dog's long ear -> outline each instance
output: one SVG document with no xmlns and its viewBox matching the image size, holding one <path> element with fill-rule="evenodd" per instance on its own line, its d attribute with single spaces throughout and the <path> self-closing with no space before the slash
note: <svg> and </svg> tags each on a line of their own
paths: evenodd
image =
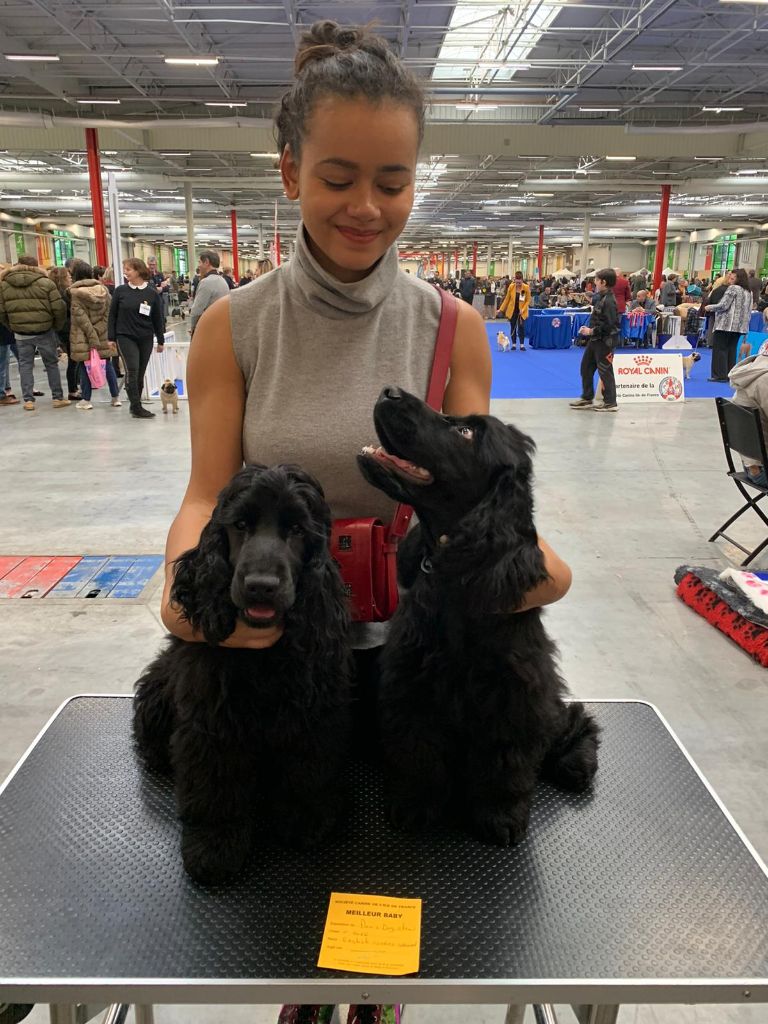
<svg viewBox="0 0 768 1024">
<path fill-rule="evenodd" d="M 181 555 L 176 561 L 174 579 L 171 590 L 171 601 L 180 607 L 182 614 L 194 628 L 202 631 L 208 643 L 216 645 L 228 637 L 235 629 L 237 613 L 230 596 L 232 569 L 228 558 L 229 546 L 226 531 L 218 522 L 214 511 L 214 516 L 204 528 L 197 546 Z"/>
<path fill-rule="evenodd" d="M 324 491 L 319 481 L 311 474 L 296 465 L 288 464 L 279 467 L 290 479 L 299 495 L 306 505 L 310 513 L 313 528 L 311 538 L 311 558 L 322 557 L 325 548 L 330 537 L 331 529 L 331 513 L 326 501 Z"/>
<path fill-rule="evenodd" d="M 492 612 L 512 611 L 522 604 L 526 593 L 548 578 L 533 519 L 533 502 L 531 486 L 532 465 L 529 453 L 534 445 L 526 437 L 523 444 L 515 444 L 515 459 L 500 468 L 489 491 L 480 503 L 461 519 L 445 548 L 439 550 L 437 556 L 448 577 L 458 579 L 464 589 L 467 603 Z M 515 431 L 518 440 L 524 436 Z"/>
</svg>

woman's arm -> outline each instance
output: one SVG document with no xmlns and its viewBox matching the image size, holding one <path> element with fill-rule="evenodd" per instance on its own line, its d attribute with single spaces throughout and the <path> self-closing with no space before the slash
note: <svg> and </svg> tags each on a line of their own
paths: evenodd
<svg viewBox="0 0 768 1024">
<path fill-rule="evenodd" d="M 192 457 L 189 483 L 179 511 L 169 531 L 165 555 L 165 583 L 161 608 L 162 622 L 172 634 L 186 641 L 203 641 L 204 637 L 181 616 L 180 609 L 169 601 L 175 561 L 181 554 L 197 545 L 201 532 L 209 520 L 219 493 L 235 473 L 243 467 L 242 436 L 245 402 L 245 384 L 232 347 L 228 297 L 224 297 L 212 305 L 201 318 L 190 349 L 187 369 Z M 278 628 L 253 630 L 239 623 L 233 634 L 224 642 L 224 646 L 262 648 L 273 645 L 282 633 Z"/>
<path fill-rule="evenodd" d="M 151 317 L 154 329 L 158 347 L 162 348 L 164 344 L 164 329 L 162 313 L 162 300 L 160 294 L 155 290 L 151 308 Z"/>
<path fill-rule="evenodd" d="M 706 308 L 708 312 L 718 313 L 723 312 L 729 309 L 736 297 L 735 286 L 731 285 L 727 289 L 725 293 L 717 304 L 707 306 Z"/>
<path fill-rule="evenodd" d="M 114 342 L 116 339 L 116 326 L 120 297 L 119 286 L 113 293 L 110 305 L 108 319 L 108 326 L 107 335 L 109 340 Z"/>
<path fill-rule="evenodd" d="M 449 383 L 444 396 L 443 409 L 445 414 L 454 416 L 487 415 L 490 407 L 491 357 L 483 320 L 475 309 L 462 302 L 459 306 Z M 570 588 L 572 579 L 571 569 L 539 535 L 538 544 L 544 558 L 544 566 L 549 578 L 528 593 L 522 605 L 515 612 L 521 612 L 555 602 L 564 596 Z"/>
</svg>

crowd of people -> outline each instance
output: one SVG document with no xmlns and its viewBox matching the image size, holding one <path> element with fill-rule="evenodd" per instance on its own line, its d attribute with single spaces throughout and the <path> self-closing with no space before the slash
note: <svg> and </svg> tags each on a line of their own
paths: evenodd
<svg viewBox="0 0 768 1024">
<path fill-rule="evenodd" d="M 187 296 L 192 296 L 190 334 L 207 307 L 234 288 L 244 286 L 273 269 L 270 259 L 259 259 L 255 273 L 249 269 L 235 282 L 231 267 L 222 267 L 218 252 L 203 249 L 193 281 L 180 274 L 159 272 L 157 257 L 125 259 L 122 266 L 122 283 L 115 283 L 113 267 L 93 266 L 78 258 L 69 258 L 63 267 L 41 268 L 35 255 L 19 255 L 17 263 L 0 271 L 0 405 L 20 405 L 10 380 L 11 357 L 17 359 L 23 409 L 33 413 L 43 392 L 34 387 L 35 356 L 41 357 L 55 410 L 74 404 L 79 410 L 92 410 L 92 389 L 107 384 L 113 407 L 121 407 L 119 378 L 122 378 L 132 417 L 146 419 L 155 416 L 141 401 L 145 375 L 155 341 L 158 352 L 162 352 L 167 321 L 172 310 L 178 309 Z M 66 357 L 65 382 L 58 361 Z"/>
</svg>

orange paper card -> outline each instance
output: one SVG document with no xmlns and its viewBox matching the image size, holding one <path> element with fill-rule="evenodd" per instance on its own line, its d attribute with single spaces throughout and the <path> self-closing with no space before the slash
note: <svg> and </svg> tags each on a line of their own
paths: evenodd
<svg viewBox="0 0 768 1024">
<path fill-rule="evenodd" d="M 418 971 L 420 950 L 421 900 L 392 898 L 384 896 L 332 892 L 318 962 L 318 967 L 380 975 L 405 975 Z"/>
</svg>

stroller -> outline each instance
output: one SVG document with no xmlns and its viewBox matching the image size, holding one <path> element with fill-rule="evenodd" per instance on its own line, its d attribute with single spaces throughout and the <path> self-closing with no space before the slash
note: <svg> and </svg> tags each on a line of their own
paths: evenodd
<svg viewBox="0 0 768 1024">
<path fill-rule="evenodd" d="M 189 312 L 189 292 L 181 287 L 176 294 L 172 296 L 171 316 L 179 317 L 184 320 Z"/>
</svg>

